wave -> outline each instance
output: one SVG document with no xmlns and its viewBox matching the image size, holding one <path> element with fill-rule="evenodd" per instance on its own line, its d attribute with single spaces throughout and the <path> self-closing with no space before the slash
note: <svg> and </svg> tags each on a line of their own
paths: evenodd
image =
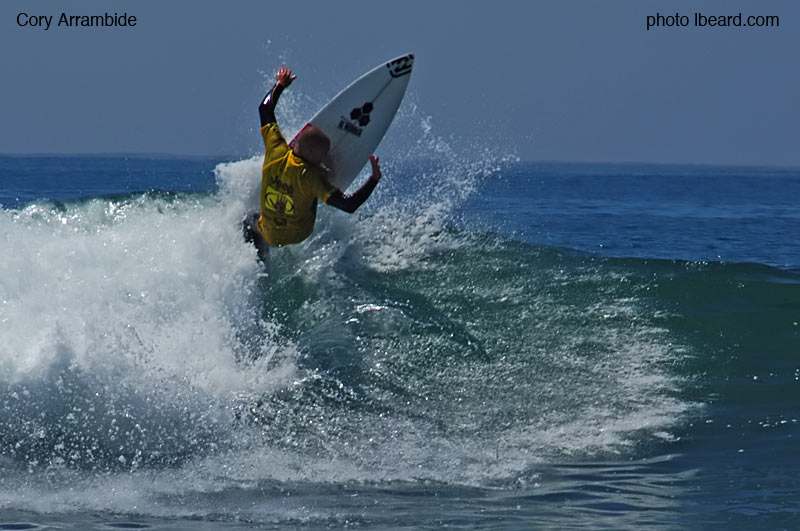
<svg viewBox="0 0 800 531">
<path fill-rule="evenodd" d="M 0 230 L 9 253 L 0 264 L 0 461 L 6 473 L 0 483 L 0 507 L 39 511 L 108 510 L 170 516 L 214 514 L 223 509 L 208 505 L 204 494 L 296 482 L 325 485 L 340 482 L 434 482 L 488 488 L 534 485 L 546 463 L 645 455 L 654 447 L 667 454 L 679 428 L 704 407 L 704 394 L 696 390 L 697 358 L 705 346 L 692 331 L 705 307 L 743 308 L 752 303 L 784 322 L 797 308 L 780 306 L 798 287 L 797 274 L 758 266 L 592 257 L 566 250 L 536 246 L 450 223 L 452 212 L 480 181 L 503 163 L 485 154 L 466 157 L 431 135 L 424 145 L 444 161 L 386 163 L 387 182 L 356 217 L 321 208 L 316 233 L 303 244 L 275 251 L 264 267 L 241 237 L 240 219 L 257 205 L 259 157 L 217 165 L 218 190 L 208 193 L 148 193 L 59 203 L 39 201 L 17 210 L 0 210 Z M 732 333 L 740 323 L 732 319 L 721 324 Z M 796 339 L 797 323 L 782 332 Z M 763 319 L 752 338 L 771 326 Z M 412 204 L 399 202 L 400 194 L 416 198 Z"/>
<path fill-rule="evenodd" d="M 670 438 L 669 429 L 693 406 L 680 398 L 680 378 L 664 368 L 684 353 L 640 295 L 643 289 L 626 270 L 585 258 L 420 221 L 418 216 L 401 216 L 393 204 L 378 207 L 358 220 L 323 210 L 319 231 L 308 243 L 274 253 L 265 269 L 257 264 L 253 250 L 242 242 L 237 229 L 247 197 L 228 198 L 236 184 L 226 180 L 218 194 L 173 196 L 141 195 L 115 201 L 97 199 L 60 206 L 41 202 L 16 212 L 2 211 L 0 224 L 16 252 L 0 265 L 0 397 L 4 467 L 39 495 L 24 489 L 4 492 L 7 506 L 33 508 L 38 504 L 75 509 L 78 502 L 57 485 L 78 483 L 97 496 L 98 484 L 131 485 L 156 474 L 158 486 L 130 496 L 160 496 L 185 488 L 198 491 L 258 481 L 441 481 L 474 486 L 532 481 L 536 464 L 554 458 L 577 458 L 631 451 L 643 440 Z M 220 176 L 252 172 L 252 160 L 219 167 Z M 121 509 L 102 495 L 93 502 L 106 509 Z"/>
</svg>

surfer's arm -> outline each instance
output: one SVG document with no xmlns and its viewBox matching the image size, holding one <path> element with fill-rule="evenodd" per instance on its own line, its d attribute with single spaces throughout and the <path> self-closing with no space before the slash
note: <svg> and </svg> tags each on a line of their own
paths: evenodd
<svg viewBox="0 0 800 531">
<path fill-rule="evenodd" d="M 374 190 L 382 176 L 379 164 L 379 159 L 370 154 L 370 160 L 373 172 L 371 177 L 354 193 L 350 195 L 345 195 L 338 189 L 331 194 L 326 202 L 327 205 L 333 206 L 348 213 L 354 213 L 370 196 Z"/>
<path fill-rule="evenodd" d="M 275 109 L 278 100 L 283 90 L 291 84 L 297 76 L 292 76 L 292 71 L 284 66 L 282 66 L 276 75 L 276 83 L 261 102 L 259 106 L 259 112 L 262 128 L 265 124 L 276 122 Z"/>
<path fill-rule="evenodd" d="M 258 109 L 262 128 L 265 124 L 276 122 L 275 111 L 275 106 L 280 95 L 284 87 L 276 83 L 261 102 Z"/>
</svg>

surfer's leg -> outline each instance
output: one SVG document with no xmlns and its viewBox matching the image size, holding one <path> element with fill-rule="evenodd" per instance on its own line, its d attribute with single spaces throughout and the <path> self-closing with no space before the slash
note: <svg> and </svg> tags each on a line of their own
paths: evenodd
<svg viewBox="0 0 800 531">
<path fill-rule="evenodd" d="M 266 262 L 269 252 L 269 246 L 259 232 L 257 222 L 258 224 L 259 215 L 257 211 L 246 216 L 242 223 L 244 240 L 247 242 L 252 243 L 257 249 L 259 259 L 263 262 Z"/>
<path fill-rule="evenodd" d="M 242 222 L 243 236 L 244 240 L 249 243 L 254 243 L 254 237 L 257 232 L 257 223 L 259 214 L 256 211 L 245 216 Z"/>
</svg>

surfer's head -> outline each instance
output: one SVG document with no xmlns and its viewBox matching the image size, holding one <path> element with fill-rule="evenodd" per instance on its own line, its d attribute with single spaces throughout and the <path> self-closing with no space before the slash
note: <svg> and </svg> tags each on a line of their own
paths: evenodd
<svg viewBox="0 0 800 531">
<path fill-rule="evenodd" d="M 330 148 L 330 140 L 326 134 L 318 128 L 312 125 L 308 125 L 300 132 L 295 140 L 293 150 L 296 155 L 313 165 L 319 166 L 325 159 Z"/>
</svg>

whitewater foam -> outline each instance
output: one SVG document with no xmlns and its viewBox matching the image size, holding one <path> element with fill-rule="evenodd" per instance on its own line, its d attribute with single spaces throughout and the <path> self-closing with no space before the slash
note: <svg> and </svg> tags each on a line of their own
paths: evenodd
<svg viewBox="0 0 800 531">
<path fill-rule="evenodd" d="M 478 149 L 458 149 L 433 134 L 430 120 L 412 105 L 399 116 L 397 144 L 405 135 L 415 139 L 395 160 L 383 159 L 386 176 L 373 197 L 355 217 L 322 207 L 314 235 L 302 244 L 272 251 L 267 265 L 258 265 L 254 249 L 241 239 L 241 219 L 258 205 L 261 156 L 217 165 L 217 191 L 204 194 L 154 193 L 68 203 L 36 202 L 20 210 L 0 210 L 0 233 L 9 252 L 0 265 L 0 415 L 5 474 L 0 507 L 41 511 L 102 510 L 168 516 L 205 516 L 221 509 L 206 505 L 204 495 L 290 482 L 440 482 L 478 487 L 512 485 L 535 476 L 537 466 L 548 459 L 633 451 L 641 437 L 663 438 L 688 406 L 672 395 L 677 384 L 662 365 L 679 350 L 641 302 L 634 282 L 596 263 L 457 228 L 452 212 L 486 180 L 496 175 L 508 158 Z"/>
</svg>

